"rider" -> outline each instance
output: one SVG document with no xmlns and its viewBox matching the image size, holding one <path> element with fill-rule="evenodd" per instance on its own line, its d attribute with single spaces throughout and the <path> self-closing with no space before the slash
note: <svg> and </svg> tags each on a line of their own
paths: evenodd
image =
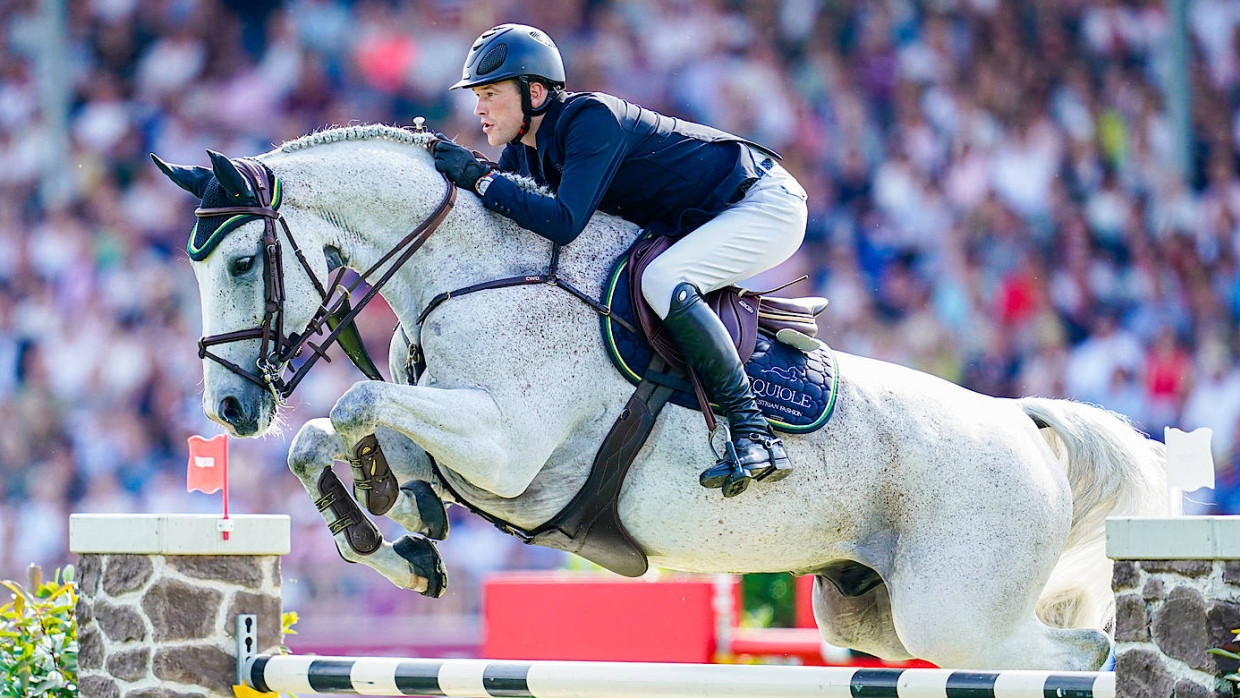
<svg viewBox="0 0 1240 698">
<path fill-rule="evenodd" d="M 806 192 L 766 148 L 713 128 L 661 115 L 607 94 L 565 92 L 565 71 L 558 48 L 544 32 L 524 24 L 503 24 L 482 33 L 467 55 L 461 80 L 451 88 L 471 88 L 478 100 L 474 111 L 491 146 L 505 145 L 497 169 L 526 175 L 555 192 L 554 197 L 520 188 L 462 146 L 446 140 L 435 145 L 435 166 L 460 187 L 477 193 L 485 207 L 560 245 L 572 242 L 599 209 L 679 240 L 648 265 L 641 282 L 642 295 L 662 320 L 711 398 L 727 415 L 734 453 L 700 475 L 704 487 L 721 487 L 738 469 L 757 480 L 776 481 L 792 471 L 786 452 L 756 404 L 746 373 L 725 327 L 701 296 L 771 268 L 791 256 L 802 242 L 807 217 Z"/>
</svg>

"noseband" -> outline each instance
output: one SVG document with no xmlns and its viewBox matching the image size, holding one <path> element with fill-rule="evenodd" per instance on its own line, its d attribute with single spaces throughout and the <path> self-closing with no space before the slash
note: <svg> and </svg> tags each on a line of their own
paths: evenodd
<svg viewBox="0 0 1240 698">
<path fill-rule="evenodd" d="M 343 266 L 326 288 L 318 280 L 293 236 L 276 200 L 280 182 L 264 163 L 248 158 L 232 159 L 238 171 L 249 183 L 255 195 L 256 205 L 197 208 L 194 213 L 199 218 L 224 215 L 257 217 L 263 220 L 264 294 L 265 300 L 263 321 L 259 327 L 201 337 L 199 341 L 199 358 L 213 360 L 237 375 L 269 391 L 280 404 L 285 401 L 320 357 L 330 361 L 325 352 L 333 343 L 341 343 L 347 354 L 369 378 L 383 380 L 366 355 L 354 322 L 358 314 L 441 224 L 455 203 L 456 187 L 445 177 L 446 190 L 432 214 L 347 287 L 340 286 Z M 277 222 L 301 266 L 309 277 L 321 299 L 321 303 L 304 331 L 287 335 L 284 331 L 285 289 L 282 260 L 282 247 Z M 261 340 L 255 370 L 248 370 L 212 352 L 209 347 L 253 339 Z M 355 307 L 349 307 L 353 291 L 393 258 L 392 264 L 371 286 Z M 313 352 L 285 378 L 291 361 L 302 355 L 306 346 Z M 322 335 L 325 324 L 330 331 L 319 345 L 310 341 L 311 336 Z M 339 287 L 343 292 L 331 303 L 331 295 Z"/>
</svg>

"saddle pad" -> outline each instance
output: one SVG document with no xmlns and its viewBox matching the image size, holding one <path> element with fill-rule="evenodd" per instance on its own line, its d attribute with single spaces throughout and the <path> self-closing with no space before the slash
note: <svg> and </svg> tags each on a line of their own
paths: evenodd
<svg viewBox="0 0 1240 698">
<path fill-rule="evenodd" d="M 757 402 L 773 429 L 787 433 L 808 433 L 821 428 L 832 415 L 838 384 L 838 373 L 833 351 L 825 345 L 809 354 L 777 341 L 764 332 L 759 331 L 753 356 L 745 365 Z M 602 338 L 614 365 L 625 378 L 635 385 L 640 382 L 642 373 L 653 357 L 650 345 L 611 318 L 616 315 L 635 327 L 628 276 L 624 273 L 627 259 L 621 256 L 603 291 L 602 303 L 611 313 L 601 316 Z M 691 387 L 683 376 L 659 378 L 676 389 L 670 401 L 683 407 L 699 409 Z"/>
</svg>

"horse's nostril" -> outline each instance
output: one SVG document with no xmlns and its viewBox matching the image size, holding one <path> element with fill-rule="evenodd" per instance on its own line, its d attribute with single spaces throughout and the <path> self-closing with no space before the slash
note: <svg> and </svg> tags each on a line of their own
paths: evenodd
<svg viewBox="0 0 1240 698">
<path fill-rule="evenodd" d="M 232 395 L 223 399 L 220 404 L 219 411 L 220 416 L 227 422 L 231 424 L 235 424 L 242 419 L 242 409 L 239 400 Z"/>
</svg>

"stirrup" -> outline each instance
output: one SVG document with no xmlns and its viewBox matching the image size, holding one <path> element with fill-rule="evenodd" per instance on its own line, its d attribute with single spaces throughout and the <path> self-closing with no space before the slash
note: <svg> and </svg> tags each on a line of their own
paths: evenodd
<svg viewBox="0 0 1240 698">
<path fill-rule="evenodd" d="M 734 445 L 729 437 L 724 446 L 724 452 L 721 456 L 716 450 L 717 461 L 715 465 L 703 471 L 699 477 L 699 483 L 704 487 L 714 489 L 721 489 L 724 497 L 729 498 L 737 496 L 746 490 L 753 478 L 740 464 Z M 715 448 L 711 440 L 711 448 Z"/>
</svg>

